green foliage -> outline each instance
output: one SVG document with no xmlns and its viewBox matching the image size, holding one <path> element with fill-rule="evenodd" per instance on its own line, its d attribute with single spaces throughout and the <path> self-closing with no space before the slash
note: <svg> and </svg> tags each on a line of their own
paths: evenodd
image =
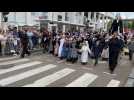
<svg viewBox="0 0 134 100">
<path fill-rule="evenodd" d="M 128 22 L 126 21 L 125 22 L 124 20 L 123 25 L 126 29 L 128 26 Z"/>
<path fill-rule="evenodd" d="M 128 24 L 128 28 L 131 29 L 132 27 L 132 23 L 129 22 Z"/>
<path fill-rule="evenodd" d="M 134 29 L 134 21 L 132 21 L 131 29 Z"/>
</svg>

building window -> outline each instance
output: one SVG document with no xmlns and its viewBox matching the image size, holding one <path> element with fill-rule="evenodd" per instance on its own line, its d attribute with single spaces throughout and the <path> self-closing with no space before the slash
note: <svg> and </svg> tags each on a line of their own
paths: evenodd
<svg viewBox="0 0 134 100">
<path fill-rule="evenodd" d="M 58 15 L 58 21 L 62 21 L 62 16 L 60 15 Z"/>
<path fill-rule="evenodd" d="M 97 13 L 96 16 L 96 20 L 99 20 L 99 13 Z"/>
<path fill-rule="evenodd" d="M 88 12 L 84 12 L 84 17 L 85 15 L 88 19 Z"/>
<path fill-rule="evenodd" d="M 107 18 L 105 15 L 104 19 L 106 20 Z"/>
<path fill-rule="evenodd" d="M 69 21 L 69 17 L 67 11 L 65 14 L 65 21 Z"/>
</svg>

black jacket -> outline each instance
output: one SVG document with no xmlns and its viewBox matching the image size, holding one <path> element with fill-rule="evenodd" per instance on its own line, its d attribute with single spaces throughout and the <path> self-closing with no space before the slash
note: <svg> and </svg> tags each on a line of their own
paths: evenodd
<svg viewBox="0 0 134 100">
<path fill-rule="evenodd" d="M 117 20 L 114 20 L 111 26 L 111 31 L 112 35 L 113 33 L 118 31 L 118 29 L 119 23 L 118 25 Z"/>
<path fill-rule="evenodd" d="M 118 24 L 120 33 L 123 33 L 123 21 L 121 20 L 119 20 Z"/>
<path fill-rule="evenodd" d="M 21 33 L 21 37 L 20 38 L 22 46 L 23 45 L 27 45 L 28 43 L 28 38 L 27 34 L 23 33 Z"/>
</svg>

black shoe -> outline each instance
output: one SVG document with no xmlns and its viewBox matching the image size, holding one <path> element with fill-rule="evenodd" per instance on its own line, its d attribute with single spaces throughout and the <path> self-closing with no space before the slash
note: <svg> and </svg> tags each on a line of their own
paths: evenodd
<svg viewBox="0 0 134 100">
<path fill-rule="evenodd" d="M 20 58 L 24 58 L 24 56 L 20 56 Z"/>
<path fill-rule="evenodd" d="M 96 66 L 98 64 L 96 63 L 93 65 Z"/>
<path fill-rule="evenodd" d="M 110 74 L 113 74 L 113 72 L 114 71 L 110 70 Z"/>
<path fill-rule="evenodd" d="M 26 55 L 30 56 L 32 54 L 30 53 Z"/>
</svg>

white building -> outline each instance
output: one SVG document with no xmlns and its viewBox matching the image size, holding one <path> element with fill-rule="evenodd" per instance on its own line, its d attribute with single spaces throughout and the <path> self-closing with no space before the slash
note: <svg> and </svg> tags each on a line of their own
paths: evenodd
<svg viewBox="0 0 134 100">
<path fill-rule="evenodd" d="M 63 32 L 67 31 L 71 29 L 72 30 L 78 30 L 83 31 L 86 26 L 89 26 L 89 29 L 95 30 L 102 29 L 106 30 L 107 28 L 107 24 L 109 20 L 114 18 L 114 14 L 111 12 L 10 12 L 8 16 L 8 21 L 9 25 L 14 25 L 19 26 L 28 25 L 30 26 L 37 25 L 41 27 L 45 27 L 49 29 L 49 30 L 53 30 L 54 29 L 58 31 L 59 30 L 63 31 Z M 90 23 L 87 23 L 88 22 Z"/>
</svg>

